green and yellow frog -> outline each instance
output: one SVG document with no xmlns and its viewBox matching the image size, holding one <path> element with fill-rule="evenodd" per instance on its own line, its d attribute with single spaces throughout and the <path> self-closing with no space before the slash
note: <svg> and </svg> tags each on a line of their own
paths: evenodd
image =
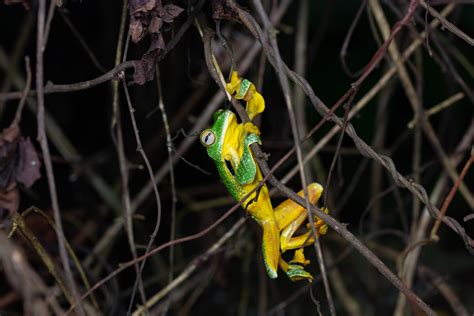
<svg viewBox="0 0 474 316">
<path fill-rule="evenodd" d="M 291 200 L 286 200 L 273 210 L 267 186 L 264 184 L 261 188 L 252 193 L 242 204 L 247 213 L 261 226 L 263 231 L 262 244 L 263 258 L 268 275 L 272 278 L 278 277 L 277 269 L 278 265 L 292 281 L 306 279 L 311 281 L 314 277 L 303 268 L 310 262 L 304 258 L 303 248 L 315 242 L 310 229 L 302 235 L 293 236 L 307 219 L 307 213 L 305 209 Z M 259 130 L 252 122 L 238 123 L 235 114 L 229 110 L 219 110 L 213 114 L 213 123 L 212 127 L 201 132 L 200 141 L 207 149 L 208 155 L 214 160 L 220 177 L 231 194 L 237 201 L 241 200 L 259 184 L 263 179 L 261 171 L 257 164 L 250 147 L 254 143 L 261 143 Z M 234 71 L 231 76 L 231 82 L 226 85 L 227 91 L 237 99 L 242 99 L 247 102 L 246 110 L 251 120 L 265 109 L 265 105 L 263 98 L 250 81 L 241 78 Z M 314 183 L 308 186 L 309 197 L 310 203 L 316 203 L 319 199 L 323 190 L 321 185 Z M 319 234 L 326 234 L 327 226 L 321 219 L 315 218 L 316 227 Z M 288 263 L 282 258 L 282 254 L 289 250 L 295 250 L 293 259 Z M 303 195 L 303 190 L 298 194 Z"/>
</svg>

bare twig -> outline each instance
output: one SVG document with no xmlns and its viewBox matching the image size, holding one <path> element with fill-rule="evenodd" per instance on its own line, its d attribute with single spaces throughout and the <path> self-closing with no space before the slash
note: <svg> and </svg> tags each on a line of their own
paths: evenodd
<svg viewBox="0 0 474 316">
<path fill-rule="evenodd" d="M 40 143 L 44 161 L 54 216 L 57 229 L 57 233 L 60 256 L 66 277 L 66 283 L 71 290 L 75 301 L 79 304 L 78 314 L 85 316 L 85 314 L 69 263 L 69 260 L 65 245 L 65 237 L 60 212 L 52 163 L 48 145 L 48 141 L 45 130 L 44 106 L 43 75 L 43 53 L 45 14 L 45 0 L 39 0 L 38 14 L 37 31 L 36 66 L 36 78 L 38 110 L 37 118 L 38 124 L 38 140 Z"/>
<path fill-rule="evenodd" d="M 66 286 L 62 277 L 58 269 L 49 255 L 44 248 L 39 242 L 36 237 L 26 224 L 23 218 L 18 212 L 13 215 L 13 226 L 10 235 L 18 228 L 21 232 L 25 238 L 29 242 L 43 262 L 63 293 L 70 305 L 74 305 L 74 299 L 70 291 Z"/>
<path fill-rule="evenodd" d="M 119 81 L 111 81 L 113 97 L 112 95 L 112 111 L 111 132 L 114 137 L 115 142 L 120 171 L 121 189 L 122 204 L 125 230 L 128 242 L 133 259 L 137 259 L 137 252 L 134 233 L 132 217 L 131 202 L 129 187 L 129 164 L 125 153 L 125 149 L 121 116 L 119 93 Z M 128 12 L 128 1 L 124 0 L 122 4 L 119 32 L 116 46 L 115 57 L 115 66 L 119 65 L 121 62 L 125 62 L 126 56 L 125 34 L 128 34 L 125 30 Z M 146 302 L 146 297 L 139 264 L 137 262 L 134 267 L 140 296 L 142 303 Z M 128 313 L 130 313 L 134 300 L 135 288 L 130 300 Z M 122 78 L 125 73 L 121 73 Z"/>
<path fill-rule="evenodd" d="M 449 22 L 446 18 L 434 9 L 429 5 L 427 4 L 425 0 L 420 0 L 420 4 L 427 10 L 429 14 L 440 21 L 443 26 L 444 27 L 457 36 L 462 39 L 469 44 L 469 45 L 474 46 L 474 39 L 469 36 L 466 34 L 453 24 Z"/>
<path fill-rule="evenodd" d="M 171 199 L 172 199 L 171 212 L 170 236 L 170 240 L 174 240 L 176 233 L 176 208 L 177 198 L 175 178 L 173 162 L 172 158 L 173 154 L 173 143 L 171 137 L 170 126 L 169 128 L 168 118 L 164 104 L 163 97 L 163 92 L 161 82 L 161 77 L 159 67 L 157 64 L 156 69 L 156 77 L 158 96 L 159 94 L 158 106 L 160 110 L 165 131 L 166 135 L 166 140 L 168 156 L 169 171 L 170 177 Z M 168 282 L 171 283 L 173 279 L 174 261 L 174 246 L 171 246 L 169 253 L 169 263 Z"/>
<path fill-rule="evenodd" d="M 441 221 L 454 197 L 455 194 L 467 173 L 470 167 L 474 161 L 474 150 L 472 148 L 470 157 L 463 168 L 461 172 L 459 177 L 451 189 L 442 206 L 435 222 L 431 231 L 430 238 L 436 240 L 438 240 L 437 232 L 440 226 Z"/>
<path fill-rule="evenodd" d="M 154 173 L 148 158 L 143 148 L 139 134 L 139 132 L 134 113 L 135 111 L 132 104 L 125 79 L 124 78 L 122 82 L 126 98 L 133 128 L 137 147 L 136 149 L 141 155 L 144 162 L 149 175 L 152 182 L 155 198 L 157 210 L 156 208 L 157 215 L 154 229 L 150 237 L 150 238 L 146 248 L 144 260 L 141 262 L 139 274 L 137 276 L 134 286 L 134 291 L 138 286 L 140 282 L 141 274 L 144 268 L 146 262 L 146 258 L 157 235 L 160 227 L 162 213 L 161 200 L 157 185 L 154 178 Z M 131 302 L 133 302 L 134 295 L 132 294 Z"/>
<path fill-rule="evenodd" d="M 22 97 L 19 103 L 12 125 L 17 125 L 20 123 L 23 111 L 24 106 L 25 106 L 28 93 L 31 87 L 31 81 L 32 77 L 31 70 L 30 61 L 29 57 L 25 57 L 25 65 L 27 76 L 27 78 L 24 92 Z"/>
<path fill-rule="evenodd" d="M 439 103 L 430 108 L 426 113 L 426 117 L 428 118 L 433 115 L 438 113 L 446 108 L 451 106 L 455 104 L 458 101 L 464 98 L 464 93 L 460 92 L 459 92 Z M 414 119 L 413 119 L 407 124 L 408 128 L 412 129 L 417 123 L 418 122 Z"/>
</svg>

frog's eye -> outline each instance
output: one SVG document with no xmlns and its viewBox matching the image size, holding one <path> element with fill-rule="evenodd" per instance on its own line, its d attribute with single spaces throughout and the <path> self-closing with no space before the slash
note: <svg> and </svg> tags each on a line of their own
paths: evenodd
<svg viewBox="0 0 474 316">
<path fill-rule="evenodd" d="M 202 144 L 206 147 L 210 147 L 211 146 L 215 143 L 216 139 L 216 135 L 215 134 L 212 130 L 209 129 L 203 130 L 200 135 L 200 140 Z"/>
</svg>

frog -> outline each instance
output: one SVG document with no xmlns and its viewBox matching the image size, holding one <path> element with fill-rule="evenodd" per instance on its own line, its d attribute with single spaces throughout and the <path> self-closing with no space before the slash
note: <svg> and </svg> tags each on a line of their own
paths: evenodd
<svg viewBox="0 0 474 316">
<path fill-rule="evenodd" d="M 285 272 L 291 281 L 304 280 L 313 281 L 313 276 L 303 268 L 311 262 L 304 257 L 304 247 L 313 243 L 314 239 L 309 226 L 307 232 L 297 236 L 294 235 L 307 219 L 306 209 L 289 199 L 280 204 L 274 209 L 272 205 L 268 188 L 265 184 L 255 190 L 263 178 L 262 174 L 250 146 L 255 143 L 261 144 L 260 131 L 252 122 L 239 123 L 234 113 L 228 109 L 220 109 L 213 114 L 213 123 L 211 127 L 202 131 L 200 135 L 200 141 L 207 151 L 208 156 L 213 160 L 222 181 L 233 198 L 238 201 L 242 200 L 242 205 L 247 214 L 262 228 L 262 250 L 264 265 L 270 278 L 275 279 L 278 275 L 278 267 Z M 246 101 L 246 111 L 251 120 L 265 109 L 264 99 L 251 82 L 240 77 L 237 72 L 233 72 L 230 81 L 226 86 L 226 90 L 237 99 Z M 315 204 L 319 199 L 323 190 L 322 186 L 316 183 L 312 183 L 307 187 L 309 203 Z M 328 226 L 321 220 L 315 217 L 316 228 L 319 235 L 325 234 Z M 291 250 L 295 250 L 293 259 L 286 263 L 281 254 Z M 297 194 L 303 197 L 303 190 Z"/>
</svg>

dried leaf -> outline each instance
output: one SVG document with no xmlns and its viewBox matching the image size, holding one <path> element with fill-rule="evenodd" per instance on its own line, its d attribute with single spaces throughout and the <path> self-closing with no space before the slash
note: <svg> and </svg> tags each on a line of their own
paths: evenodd
<svg viewBox="0 0 474 316">
<path fill-rule="evenodd" d="M 155 15 L 153 17 L 149 26 L 148 29 L 150 33 L 156 33 L 156 34 L 160 33 L 163 22 L 163 20 L 159 17 Z"/>
<path fill-rule="evenodd" d="M 143 85 L 148 81 L 153 80 L 155 71 L 155 67 L 156 51 L 152 54 L 145 54 L 140 61 L 135 62 L 134 66 L 135 70 L 131 84 L 136 84 Z"/>
<path fill-rule="evenodd" d="M 168 23 L 172 23 L 175 18 L 181 13 L 185 10 L 180 7 L 172 4 L 169 4 L 164 6 L 163 11 L 162 18 L 164 22 Z"/>
<path fill-rule="evenodd" d="M 40 176 L 40 162 L 35 149 L 30 140 L 20 136 L 20 129 L 15 125 L 5 129 L 0 135 L 0 190 L 4 190 L 12 183 L 21 183 L 27 187 L 30 187 Z"/>
<path fill-rule="evenodd" d="M 132 41 L 136 43 L 143 39 L 147 33 L 151 36 L 150 45 L 147 52 L 143 56 L 141 60 L 135 63 L 135 70 L 132 84 L 137 84 L 141 85 L 154 78 L 156 60 L 162 50 L 166 47 L 162 33 L 163 23 L 172 23 L 175 18 L 185 10 L 173 4 L 168 4 L 163 7 L 161 0 L 130 0 L 129 5 L 129 10 L 131 18 L 129 27 Z"/>
<path fill-rule="evenodd" d="M 129 27 L 130 29 L 130 34 L 132 41 L 136 43 L 142 39 L 145 34 L 145 30 L 142 23 L 134 18 L 132 16 Z"/>
<path fill-rule="evenodd" d="M 156 7 L 156 0 L 130 0 L 129 3 L 129 7 L 130 15 L 134 15 L 140 12 L 148 12 L 152 10 Z M 160 4 L 161 6 L 161 2 L 160 0 Z"/>
<path fill-rule="evenodd" d="M 37 179 L 41 178 L 40 169 L 41 164 L 35 149 L 29 138 L 21 137 L 18 147 L 18 155 L 16 167 L 16 180 L 21 183 L 27 187 L 31 187 Z"/>
<path fill-rule="evenodd" d="M 229 7 L 225 1 L 221 0 L 212 0 L 211 4 L 212 6 L 212 13 L 213 11 L 212 18 L 215 20 L 228 20 L 235 21 L 240 23 L 241 22 L 236 11 Z"/>
</svg>

